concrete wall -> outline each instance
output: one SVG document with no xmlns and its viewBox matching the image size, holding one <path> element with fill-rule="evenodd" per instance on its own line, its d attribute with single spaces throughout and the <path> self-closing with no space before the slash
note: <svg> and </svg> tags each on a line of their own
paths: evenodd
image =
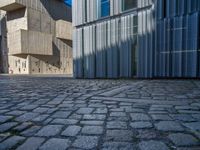
<svg viewBox="0 0 200 150">
<path fill-rule="evenodd" d="M 9 73 L 16 74 L 72 74 L 72 40 L 71 35 L 72 31 L 71 22 L 71 8 L 65 5 L 63 1 L 57 0 L 11 0 L 9 1 L 5 0 L 1 0 L 0 5 L 0 9 L 7 11 L 7 24 L 8 46 L 9 69 Z M 62 27 L 67 29 L 63 29 L 60 25 L 65 25 Z"/>
</svg>

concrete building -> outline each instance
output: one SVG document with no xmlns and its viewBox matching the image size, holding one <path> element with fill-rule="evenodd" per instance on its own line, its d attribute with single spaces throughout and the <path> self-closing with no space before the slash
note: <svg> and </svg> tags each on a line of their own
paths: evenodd
<svg viewBox="0 0 200 150">
<path fill-rule="evenodd" d="M 200 0 L 73 0 L 73 14 L 74 38 L 73 37 L 74 74 L 76 78 L 116 78 L 123 77 L 128 78 L 137 77 L 142 78 L 169 77 L 175 78 L 179 77 L 194 78 L 200 77 L 200 29 L 199 20 L 200 6 Z"/>
<path fill-rule="evenodd" d="M 71 8 L 63 3 L 65 2 L 61 0 L 0 0 L 0 9 L 6 11 L 7 24 L 8 58 L 8 72 L 12 74 L 72 74 L 72 27 L 71 23 L 72 19 Z"/>
</svg>

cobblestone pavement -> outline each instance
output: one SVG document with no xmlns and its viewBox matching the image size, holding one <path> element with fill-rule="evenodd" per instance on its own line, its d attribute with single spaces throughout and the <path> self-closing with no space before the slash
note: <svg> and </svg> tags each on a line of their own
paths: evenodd
<svg viewBox="0 0 200 150">
<path fill-rule="evenodd" d="M 71 150 L 80 149 L 127 150 L 200 150 L 200 81 L 196 80 L 95 80 L 78 80 L 63 78 L 16 77 L 0 76 L 0 149 L 35 150 L 35 149 L 46 150 L 62 150 L 67 149 Z"/>
</svg>

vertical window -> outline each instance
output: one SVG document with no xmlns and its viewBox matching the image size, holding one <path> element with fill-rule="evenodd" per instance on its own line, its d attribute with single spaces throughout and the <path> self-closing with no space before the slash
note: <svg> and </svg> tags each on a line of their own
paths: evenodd
<svg viewBox="0 0 200 150">
<path fill-rule="evenodd" d="M 167 5 L 166 0 L 163 0 L 163 18 L 166 18 L 167 14 Z"/>
<path fill-rule="evenodd" d="M 101 17 L 105 17 L 110 15 L 110 0 L 101 0 Z"/>
<path fill-rule="evenodd" d="M 132 53 L 131 51 L 132 55 L 132 76 L 136 76 L 137 72 L 137 64 L 138 60 L 137 55 L 137 49 L 138 43 L 137 39 L 138 33 L 138 17 L 136 16 L 134 16 L 133 21 L 133 28 L 132 43 L 131 47 Z"/>
<path fill-rule="evenodd" d="M 133 8 L 137 8 L 137 0 L 122 0 L 122 4 L 123 10 L 122 8 L 123 11 L 128 10 Z"/>
</svg>

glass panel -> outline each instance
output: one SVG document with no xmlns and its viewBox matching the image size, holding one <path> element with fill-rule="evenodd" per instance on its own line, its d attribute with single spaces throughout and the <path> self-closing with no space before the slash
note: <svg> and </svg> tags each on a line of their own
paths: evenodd
<svg viewBox="0 0 200 150">
<path fill-rule="evenodd" d="M 134 8 L 137 8 L 137 0 L 122 0 L 122 2 L 123 10 L 122 8 L 123 11 Z"/>
<path fill-rule="evenodd" d="M 101 17 L 109 16 L 110 14 L 110 0 L 101 0 Z"/>
</svg>

